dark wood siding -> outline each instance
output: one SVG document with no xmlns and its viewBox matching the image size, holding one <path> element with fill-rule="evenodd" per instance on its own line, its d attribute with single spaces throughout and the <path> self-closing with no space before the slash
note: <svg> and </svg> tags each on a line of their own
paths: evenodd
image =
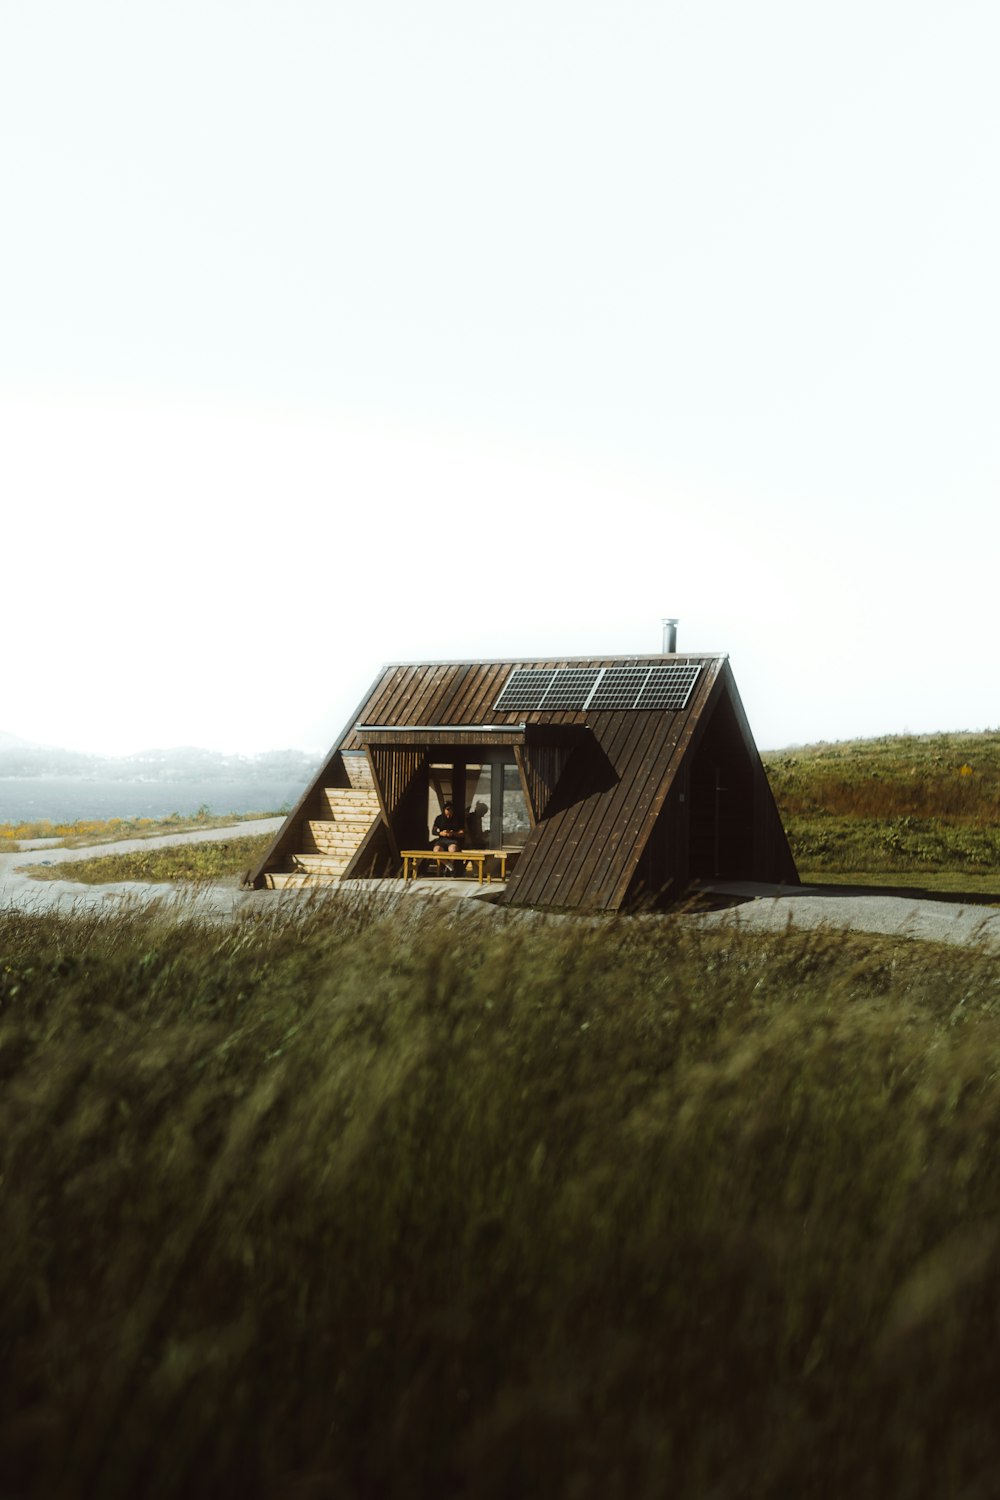
<svg viewBox="0 0 1000 1500">
<path fill-rule="evenodd" d="M 368 750 L 373 776 L 383 810 L 390 819 L 409 788 L 414 778 L 424 766 L 425 757 L 422 750 L 410 748 L 389 748 L 374 746 Z"/>
<path fill-rule="evenodd" d="M 426 808 L 426 754 L 419 748 L 367 746 L 367 752 L 392 855 L 398 856 L 400 848 L 408 846 L 413 840 L 417 800 L 422 789 Z"/>
<path fill-rule="evenodd" d="M 594 745 L 577 750 L 565 769 L 565 783 L 553 799 L 553 811 L 535 828 L 509 881 L 504 898 L 507 903 L 566 907 L 591 910 L 617 909 L 624 904 L 638 864 L 698 718 L 717 689 L 720 659 L 709 660 L 686 711 L 674 713 L 662 711 L 605 711 L 587 718 Z"/>
<path fill-rule="evenodd" d="M 536 744 L 517 749 L 516 756 L 526 793 L 533 822 L 537 823 L 543 815 L 562 773 L 571 750 L 569 746 Z"/>
</svg>

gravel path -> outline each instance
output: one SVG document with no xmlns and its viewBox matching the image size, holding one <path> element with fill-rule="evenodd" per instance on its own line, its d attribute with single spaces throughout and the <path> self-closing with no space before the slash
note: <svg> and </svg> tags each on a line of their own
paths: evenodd
<svg viewBox="0 0 1000 1500">
<path fill-rule="evenodd" d="M 167 883 L 123 882 L 95 885 L 56 879 L 37 880 L 20 871 L 35 864 L 53 865 L 120 853 L 185 844 L 252 836 L 276 831 L 284 820 L 279 817 L 242 822 L 231 826 L 167 834 L 141 839 L 129 839 L 86 847 L 54 847 L 51 840 L 36 840 L 17 853 L 0 855 L 0 908 L 13 906 L 25 911 L 91 911 L 117 905 L 145 905 L 159 902 L 216 916 L 231 914 L 246 898 L 258 895 L 223 886 L 188 887 Z"/>
<path fill-rule="evenodd" d="M 706 925 L 732 924 L 756 930 L 780 931 L 792 926 L 798 928 L 829 927 L 963 945 L 978 945 L 1000 952 L 1000 908 L 982 904 L 927 899 L 894 894 L 842 892 L 836 887 L 814 887 L 782 888 L 749 882 L 719 883 L 709 888 L 717 895 L 737 899 L 740 904 L 695 918 Z"/>
<path fill-rule="evenodd" d="M 317 900 L 316 891 L 248 891 L 239 888 L 233 880 L 216 884 L 123 882 L 95 885 L 57 879 L 38 879 L 21 872 L 34 864 L 53 865 L 125 852 L 276 832 L 284 820 L 278 817 L 242 822 L 232 826 L 187 831 L 74 848 L 54 847 L 54 840 L 35 840 L 21 846 L 21 852 L 0 854 L 0 910 L 12 907 L 32 913 L 55 911 L 67 913 L 160 905 L 175 910 L 179 916 L 197 916 L 218 919 L 252 911 L 271 912 Z M 484 895 L 490 889 L 475 882 L 438 879 L 411 882 L 406 893 L 440 901 Z M 402 882 L 354 881 L 322 892 L 323 898 L 357 899 L 364 892 L 377 891 L 381 896 L 402 897 Z"/>
<path fill-rule="evenodd" d="M 225 839 L 276 831 L 283 819 L 271 817 L 221 828 L 189 831 L 84 848 L 52 847 L 51 843 L 36 840 L 36 847 L 0 856 L 0 908 L 14 907 L 26 911 L 90 911 L 161 904 L 183 915 L 223 919 L 245 912 L 271 912 L 317 899 L 314 891 L 243 891 L 234 884 L 193 885 L 128 882 L 90 886 L 65 880 L 36 880 L 18 870 L 36 863 L 54 864 L 143 848 Z M 734 905 L 690 917 L 704 926 L 732 925 L 757 930 L 781 931 L 789 927 L 846 929 L 1000 950 L 1000 908 L 896 895 L 842 893 L 835 887 L 781 888 L 748 882 L 718 883 L 706 889 Z M 474 882 L 424 879 L 409 884 L 404 896 L 443 901 L 481 897 L 475 904 L 486 911 L 495 892 Z M 356 881 L 324 893 L 333 899 L 358 896 L 371 889 L 396 901 L 404 897 L 401 881 Z"/>
</svg>

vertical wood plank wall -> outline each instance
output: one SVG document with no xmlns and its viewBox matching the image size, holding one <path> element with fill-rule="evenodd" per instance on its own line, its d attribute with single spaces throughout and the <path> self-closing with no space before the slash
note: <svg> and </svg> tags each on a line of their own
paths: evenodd
<svg viewBox="0 0 1000 1500">
<path fill-rule="evenodd" d="M 537 823 L 543 816 L 548 803 L 565 766 L 569 752 L 566 747 L 532 744 L 517 748 L 515 755 L 526 789 L 533 822 Z"/>
<path fill-rule="evenodd" d="M 423 781 L 427 757 L 423 749 L 411 747 L 395 747 L 366 744 L 365 748 L 379 800 L 388 844 L 395 858 L 400 857 L 396 829 L 396 818 L 405 807 L 407 796 L 418 779 Z"/>
<path fill-rule="evenodd" d="M 368 750 L 374 778 L 385 810 L 390 820 L 412 784 L 414 778 L 422 769 L 426 760 L 426 754 L 422 749 L 406 747 L 395 748 L 382 746 L 369 746 Z"/>
</svg>

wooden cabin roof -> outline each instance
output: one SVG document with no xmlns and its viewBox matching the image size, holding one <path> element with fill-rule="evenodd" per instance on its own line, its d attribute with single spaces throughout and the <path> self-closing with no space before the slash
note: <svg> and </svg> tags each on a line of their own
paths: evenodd
<svg viewBox="0 0 1000 1500">
<path fill-rule="evenodd" d="M 413 728 L 437 731 L 446 728 L 469 728 L 490 725 L 501 742 L 503 726 L 513 731 L 528 724 L 591 724 L 595 714 L 579 710 L 497 712 L 493 706 L 513 671 L 577 667 L 660 666 L 670 664 L 691 664 L 710 668 L 701 673 L 686 714 L 702 696 L 706 678 L 713 678 L 726 658 L 719 655 L 664 655 L 658 653 L 638 656 L 528 659 L 478 662 L 394 663 L 385 665 L 337 747 L 341 751 L 362 750 L 364 742 L 371 742 L 374 734 L 359 732 L 359 725 L 372 731 Z M 602 710 L 617 717 L 647 717 L 644 710 Z M 653 710 L 658 721 L 664 717 L 664 710 Z"/>
</svg>

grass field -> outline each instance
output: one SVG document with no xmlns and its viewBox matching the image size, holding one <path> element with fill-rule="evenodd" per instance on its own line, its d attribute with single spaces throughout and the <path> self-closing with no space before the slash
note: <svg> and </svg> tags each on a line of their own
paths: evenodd
<svg viewBox="0 0 1000 1500">
<path fill-rule="evenodd" d="M 900 884 L 926 883 L 927 877 L 946 876 L 949 889 L 971 880 L 970 889 L 983 888 L 1000 894 L 1000 732 L 896 737 L 807 747 L 763 757 L 801 876 L 811 881 L 834 875 L 873 876 L 879 884 L 888 876 L 909 877 Z"/>
<path fill-rule="evenodd" d="M 242 873 L 260 858 L 271 841 L 271 834 L 225 839 L 130 851 L 75 861 L 62 861 L 44 866 L 35 864 L 23 868 L 35 879 L 71 881 L 94 884 L 128 881 L 155 882 L 193 882 L 226 879 Z"/>
<path fill-rule="evenodd" d="M 203 807 L 187 817 L 176 812 L 165 818 L 131 818 L 89 819 L 61 822 L 46 820 L 12 823 L 0 823 L 0 853 L 18 852 L 22 842 L 40 839 L 52 839 L 61 845 L 72 847 L 93 845 L 127 839 L 143 839 L 165 834 L 196 829 L 222 827 L 259 818 L 277 816 L 273 812 L 215 815 Z"/>
<path fill-rule="evenodd" d="M 0 1308 L 0 1493 L 31 1497 L 240 1496 L 629 1500 L 696 1497 L 994 1496 L 1000 1453 L 994 1398 L 1000 1369 L 1000 981 L 995 962 L 974 951 L 831 935 L 750 936 L 663 918 L 588 924 L 459 911 L 390 921 L 371 903 L 210 929 L 142 915 L 67 919 L 0 913 Z"/>
</svg>

